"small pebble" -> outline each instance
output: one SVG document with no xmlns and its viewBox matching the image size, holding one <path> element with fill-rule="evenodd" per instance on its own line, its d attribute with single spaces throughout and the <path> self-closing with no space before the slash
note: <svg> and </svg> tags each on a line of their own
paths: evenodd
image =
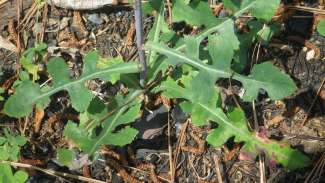
<svg viewBox="0 0 325 183">
<path fill-rule="evenodd" d="M 92 23 L 98 25 L 104 24 L 102 23 L 104 22 L 103 19 L 97 14 L 91 14 L 87 17 L 87 21 L 88 20 Z"/>
<path fill-rule="evenodd" d="M 313 50 L 311 50 L 307 52 L 306 57 L 307 62 L 308 61 L 314 59 L 315 55 L 315 51 Z"/>
</svg>

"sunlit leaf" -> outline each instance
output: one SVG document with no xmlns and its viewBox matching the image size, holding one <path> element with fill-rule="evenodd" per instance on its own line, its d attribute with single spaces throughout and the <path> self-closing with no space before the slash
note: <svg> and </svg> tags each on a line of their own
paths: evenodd
<svg viewBox="0 0 325 183">
<path fill-rule="evenodd" d="M 321 20 L 318 24 L 317 27 L 317 31 L 323 36 L 325 36 L 325 20 Z"/>
<path fill-rule="evenodd" d="M 164 96 L 170 98 L 183 98 L 189 101 L 185 104 L 183 101 L 181 105 L 183 109 L 191 114 L 194 125 L 203 125 L 210 121 L 217 123 L 219 127 L 212 129 L 207 138 L 208 143 L 214 146 L 219 147 L 226 143 L 230 138 L 234 137 L 234 142 L 245 142 L 244 149 L 246 152 L 250 153 L 253 158 L 259 152 L 265 152 L 270 160 L 274 160 L 287 168 L 292 170 L 308 166 L 310 159 L 300 152 L 291 148 L 283 142 L 274 141 L 269 139 L 266 137 L 262 137 L 252 132 L 250 132 L 247 126 L 247 121 L 244 112 L 238 108 L 230 109 L 227 114 L 220 108 L 220 104 L 218 104 L 218 99 L 219 93 L 216 89 L 214 93 L 216 95 L 215 99 L 207 102 L 202 100 L 197 100 L 189 94 L 193 92 L 191 86 L 184 85 L 183 87 L 178 84 L 178 82 L 170 78 L 161 83 L 161 85 L 157 86 L 155 90 L 156 92 L 161 91 Z M 293 163 L 292 158 L 296 158 Z M 181 93 L 185 94 L 182 96 L 179 94 Z M 200 120 L 202 121 L 195 121 Z"/>
<path fill-rule="evenodd" d="M 107 78 L 111 75 L 114 75 L 113 80 L 116 81 L 116 74 L 129 73 L 134 73 L 138 72 L 138 64 L 134 62 L 116 64 L 102 69 L 97 68 L 97 62 L 99 57 L 97 52 L 91 52 L 85 57 L 84 62 L 83 73 L 79 78 L 73 79 L 70 78 L 70 72 L 68 66 L 62 58 L 52 58 L 47 65 L 48 72 L 52 78 L 52 85 L 45 90 L 41 90 L 40 85 L 28 80 L 23 81 L 17 88 L 15 93 L 9 97 L 8 101 L 5 103 L 4 110 L 7 115 L 14 117 L 22 117 L 32 113 L 33 105 L 35 104 L 40 107 L 44 108 L 49 102 L 49 97 L 58 92 L 64 90 L 68 92 L 71 100 L 72 105 L 76 110 L 81 112 L 86 110 L 92 99 L 92 94 L 85 84 L 86 81 L 98 78 Z"/>
<path fill-rule="evenodd" d="M 72 163 L 72 162 L 75 158 L 76 157 L 76 153 L 72 150 L 66 149 L 58 149 L 57 152 L 58 161 L 63 165 L 67 166 L 69 167 Z"/>
<path fill-rule="evenodd" d="M 200 61 L 189 57 L 164 45 L 155 43 L 148 42 L 145 46 L 148 49 L 157 51 L 157 52 L 167 56 L 173 63 L 186 64 L 190 65 L 197 69 L 206 74 L 208 73 L 213 82 L 212 83 L 216 82 L 218 78 L 230 78 L 230 77 L 243 83 L 244 87 L 246 90 L 244 98 L 247 101 L 252 101 L 256 98 L 261 88 L 268 92 L 269 97 L 273 100 L 280 99 L 290 95 L 296 90 L 295 84 L 291 78 L 287 75 L 281 72 L 278 68 L 274 66 L 269 62 L 262 63 L 254 66 L 250 75 L 246 76 L 241 75 L 230 70 L 219 68 L 214 67 L 211 65 L 206 64 Z M 201 80 L 201 82 L 207 82 L 202 80 Z M 278 90 L 280 86 L 281 90 Z"/>
<path fill-rule="evenodd" d="M 139 97 L 142 91 L 136 91 L 127 97 L 118 96 L 114 98 L 111 102 L 112 108 L 116 111 L 108 117 L 106 112 L 105 116 L 101 111 L 106 109 L 99 108 L 97 114 L 92 111 L 92 115 L 88 116 L 90 120 L 96 120 L 101 122 L 102 129 L 98 135 L 92 134 L 87 131 L 84 123 L 82 126 L 78 126 L 75 122 L 69 121 L 64 131 L 64 136 L 74 141 L 77 146 L 86 153 L 92 156 L 94 152 L 98 150 L 101 145 L 105 144 L 122 146 L 131 143 L 136 136 L 138 131 L 126 125 L 132 122 L 140 116 L 140 111 L 141 103 Z"/>
</svg>

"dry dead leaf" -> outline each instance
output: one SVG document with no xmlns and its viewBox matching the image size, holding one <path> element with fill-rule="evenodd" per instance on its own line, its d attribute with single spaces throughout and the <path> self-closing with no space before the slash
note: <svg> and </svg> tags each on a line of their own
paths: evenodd
<svg viewBox="0 0 325 183">
<path fill-rule="evenodd" d="M 81 37 L 84 38 L 88 36 L 89 34 L 89 33 L 86 28 L 83 21 L 81 14 L 79 11 L 74 11 L 73 14 L 73 22 L 72 26 L 75 27 L 80 34 Z"/>
<path fill-rule="evenodd" d="M 4 38 L 0 35 L 0 48 L 3 48 L 16 53 L 18 52 L 18 48 L 13 44 L 9 41 Z"/>
<path fill-rule="evenodd" d="M 136 30 L 135 29 L 135 25 L 136 24 L 132 23 L 129 30 L 128 30 L 126 38 L 126 45 L 128 46 L 132 46 L 133 43 L 134 45 L 134 38 Z"/>
<path fill-rule="evenodd" d="M 240 152 L 241 146 L 240 144 L 235 144 L 233 148 L 230 150 L 229 151 L 226 147 L 225 149 L 226 153 L 225 151 L 225 155 L 223 159 L 225 162 L 232 160 L 235 156 L 236 157 L 239 152 Z"/>
<path fill-rule="evenodd" d="M 36 107 L 35 111 L 34 124 L 34 132 L 37 133 L 39 132 L 41 126 L 41 122 L 44 116 L 44 110 L 45 109 Z"/>
<path fill-rule="evenodd" d="M 285 118 L 285 117 L 281 115 L 277 115 L 279 116 L 276 116 L 267 122 L 267 126 L 269 127 L 270 126 L 276 125 L 283 121 Z"/>
</svg>

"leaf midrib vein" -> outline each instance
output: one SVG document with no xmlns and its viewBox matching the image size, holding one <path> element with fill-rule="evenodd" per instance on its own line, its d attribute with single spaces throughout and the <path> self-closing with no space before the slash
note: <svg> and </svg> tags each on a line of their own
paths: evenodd
<svg viewBox="0 0 325 183">
<path fill-rule="evenodd" d="M 51 95 L 61 90 L 69 88 L 69 86 L 72 86 L 80 83 L 84 81 L 93 79 L 99 76 L 99 75 L 106 74 L 112 72 L 120 72 L 126 70 L 132 70 L 137 67 L 137 64 L 127 64 L 123 65 L 122 66 L 124 67 L 121 67 L 121 64 L 119 67 L 106 69 L 104 70 L 100 70 L 96 72 L 91 74 L 84 77 L 80 77 L 79 79 L 73 80 L 72 81 L 52 89 L 49 91 L 43 93 L 34 99 L 34 102 L 38 101 L 38 100 Z"/>
</svg>

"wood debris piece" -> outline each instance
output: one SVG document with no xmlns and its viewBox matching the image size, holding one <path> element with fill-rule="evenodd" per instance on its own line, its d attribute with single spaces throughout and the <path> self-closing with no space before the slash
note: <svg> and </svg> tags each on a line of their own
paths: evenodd
<svg viewBox="0 0 325 183">
<path fill-rule="evenodd" d="M 158 183 L 162 182 L 158 179 L 158 177 L 155 172 L 156 167 L 152 164 L 141 164 L 136 167 L 142 170 L 149 170 L 150 174 L 149 175 L 150 180 L 154 183 Z"/>
<path fill-rule="evenodd" d="M 124 165 L 127 165 L 128 163 L 126 159 L 118 153 L 111 149 L 107 146 L 104 146 L 101 153 L 105 155 L 109 156 L 121 162 L 123 166 Z"/>
<path fill-rule="evenodd" d="M 82 169 L 83 175 L 84 177 L 88 177 L 91 178 L 91 175 L 89 165 L 84 165 Z"/>
<path fill-rule="evenodd" d="M 133 22 L 130 26 L 130 28 L 127 33 L 126 40 L 126 46 L 132 46 L 134 44 L 135 30 L 136 32 L 135 28 L 135 24 Z"/>
<path fill-rule="evenodd" d="M 89 33 L 84 24 L 81 13 L 80 11 L 74 11 L 73 14 L 73 22 L 72 26 L 78 31 L 76 32 L 80 34 L 80 37 L 84 38 L 85 37 L 89 35 Z"/>
<path fill-rule="evenodd" d="M 18 3 L 15 2 L 11 0 L 0 0 L 0 12 L 1 10 L 0 17 L 0 30 L 4 30 L 2 29 L 7 25 L 8 25 L 9 20 L 17 20 L 18 12 L 17 14 Z M 23 12 L 30 8 L 34 1 L 35 0 L 23 0 L 21 9 Z M 26 14 L 25 12 L 24 14 Z"/>
<path fill-rule="evenodd" d="M 20 45 L 17 32 L 15 27 L 15 23 L 13 19 L 11 20 L 10 20 L 8 25 L 9 39 L 11 41 L 15 44 L 18 50 L 22 49 L 21 48 L 21 45 Z"/>
<path fill-rule="evenodd" d="M 278 115 L 276 116 L 267 122 L 267 127 L 268 127 L 279 124 L 281 122 L 285 120 L 285 117 L 282 115 Z"/>
<path fill-rule="evenodd" d="M 130 183 L 142 183 L 134 177 L 129 174 L 125 169 L 125 168 L 122 167 L 118 161 L 113 158 L 109 157 L 108 157 L 106 162 L 108 166 L 116 170 L 118 174 L 125 182 Z"/>
<path fill-rule="evenodd" d="M 235 144 L 233 148 L 230 150 L 228 150 L 223 158 L 224 162 L 225 160 L 226 162 L 231 160 L 238 155 L 240 150 L 241 146 L 240 144 Z"/>
<path fill-rule="evenodd" d="M 41 108 L 36 107 L 35 109 L 34 122 L 34 131 L 35 133 L 39 133 L 41 125 L 41 123 L 45 113 L 44 114 L 44 110 L 45 109 Z"/>
<path fill-rule="evenodd" d="M 69 31 L 68 28 L 63 29 L 65 30 L 59 32 L 59 37 L 58 35 L 59 39 L 58 37 L 59 43 L 57 44 L 61 47 L 68 48 L 79 48 L 81 45 L 77 38 L 76 38 L 74 34 Z"/>
<path fill-rule="evenodd" d="M 16 53 L 18 52 L 18 48 L 13 44 L 11 42 L 4 38 L 0 35 L 0 48 L 3 48 Z"/>
<path fill-rule="evenodd" d="M 1 88 L 4 88 L 5 90 L 9 90 L 12 86 L 15 81 L 19 78 L 19 75 L 17 74 L 7 79 L 1 86 Z"/>
<path fill-rule="evenodd" d="M 295 36 L 288 36 L 288 40 L 301 44 L 310 49 L 314 50 L 315 53 L 314 56 L 315 59 L 319 59 L 320 55 L 320 48 L 316 46 L 316 45 L 309 41 L 301 37 Z"/>
<path fill-rule="evenodd" d="M 183 146 L 180 148 L 184 151 L 189 152 L 196 154 L 202 154 L 205 150 L 205 140 L 200 139 L 198 135 L 197 135 L 192 132 L 190 132 L 190 135 L 194 140 L 197 144 L 198 145 L 197 147 L 187 146 Z"/>
<path fill-rule="evenodd" d="M 21 156 L 19 162 L 22 163 L 31 165 L 35 166 L 39 166 L 41 167 L 45 166 L 45 162 L 44 160 L 34 159 L 29 159 L 22 157 Z"/>
</svg>

